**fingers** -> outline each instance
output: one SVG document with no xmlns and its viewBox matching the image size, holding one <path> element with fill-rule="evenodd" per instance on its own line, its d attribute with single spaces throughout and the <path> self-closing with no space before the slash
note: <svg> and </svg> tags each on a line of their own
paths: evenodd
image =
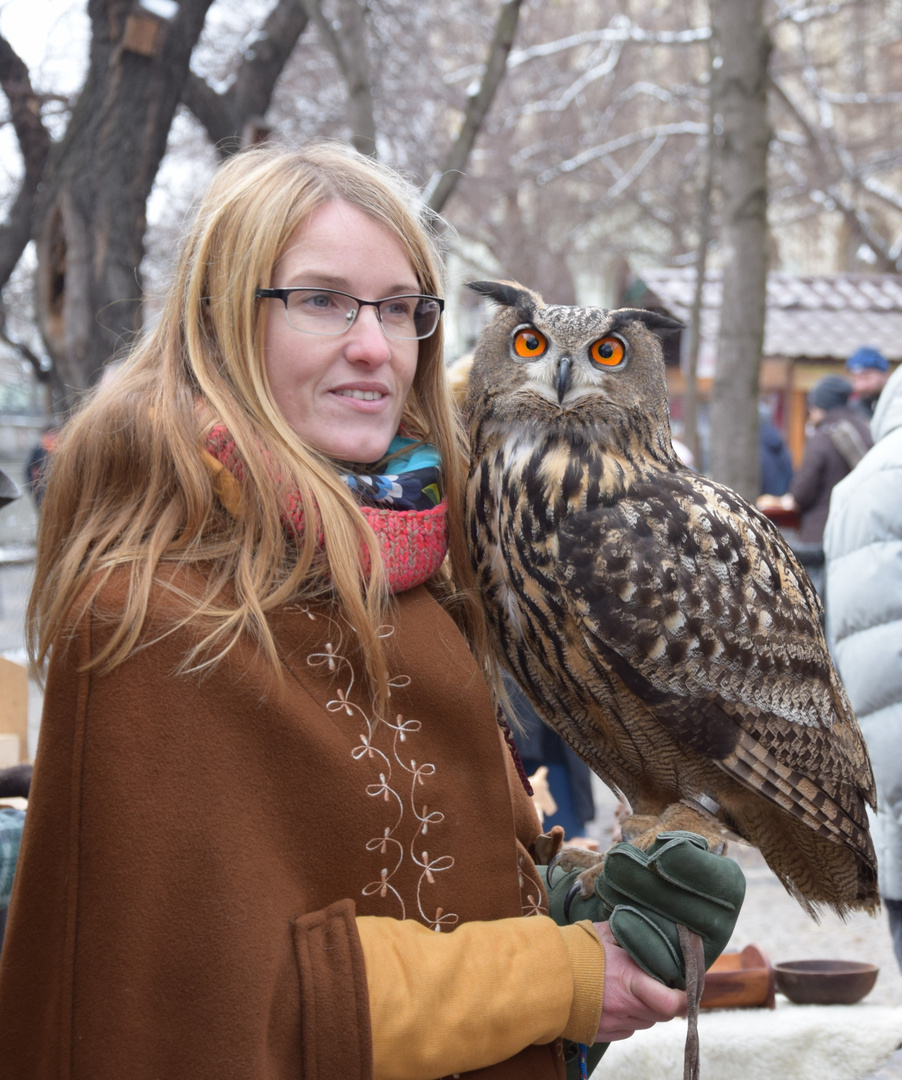
<svg viewBox="0 0 902 1080">
<path fill-rule="evenodd" d="M 659 1022 L 665 1022 L 677 1016 L 686 1016 L 687 1002 L 685 992 L 668 988 L 644 972 L 616 942 L 607 923 L 596 923 L 595 927 L 603 943 L 605 951 L 605 975 L 602 1013 L 596 1041 L 615 1041 L 629 1037 L 636 1030 L 648 1028 Z"/>
</svg>

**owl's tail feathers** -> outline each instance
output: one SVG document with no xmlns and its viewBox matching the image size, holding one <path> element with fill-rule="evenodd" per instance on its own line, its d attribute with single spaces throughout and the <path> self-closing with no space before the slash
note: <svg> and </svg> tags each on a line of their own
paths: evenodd
<svg viewBox="0 0 902 1080">
<path fill-rule="evenodd" d="M 788 892 L 816 923 L 824 910 L 831 910 L 844 921 L 853 913 L 863 912 L 875 917 L 881 909 L 876 870 L 861 863 L 854 853 L 834 842 L 831 850 L 821 848 L 817 857 L 820 861 L 815 872 L 803 874 L 798 870 L 798 860 L 789 870 L 763 852 L 766 861 Z"/>
<path fill-rule="evenodd" d="M 866 822 L 859 824 L 849 815 L 836 808 L 846 821 L 846 828 L 829 826 L 797 804 L 789 807 L 753 796 L 748 792 L 738 788 L 734 793 L 722 793 L 722 815 L 731 827 L 748 842 L 758 848 L 765 861 L 787 890 L 814 920 L 818 922 L 821 909 L 830 909 L 844 919 L 853 912 L 862 911 L 875 914 L 881 909 L 877 881 L 877 859 Z M 863 805 L 858 808 L 864 818 Z"/>
<path fill-rule="evenodd" d="M 830 909 L 844 919 L 853 912 L 863 911 L 874 915 L 880 910 L 876 857 L 862 804 L 859 808 L 863 823 L 857 822 L 833 803 L 833 819 L 829 825 L 824 820 L 824 803 L 819 806 L 817 815 L 796 801 L 771 802 L 738 785 L 733 792 L 720 790 L 721 807 L 717 817 L 683 801 L 670 804 L 661 815 L 628 818 L 623 822 L 624 839 L 646 851 L 661 832 L 681 830 L 704 836 L 711 851 L 725 853 L 724 830 L 728 830 L 759 849 L 765 861 L 789 893 L 816 922 L 822 909 Z M 835 824 L 842 817 L 844 825 Z"/>
<path fill-rule="evenodd" d="M 717 792 L 723 821 L 748 842 L 757 847 L 772 870 L 810 916 L 817 921 L 820 907 L 830 908 L 844 919 L 852 911 L 878 912 L 880 905 L 877 883 L 877 857 L 870 834 L 866 806 L 870 794 L 865 773 L 846 759 L 823 763 L 821 775 L 815 779 L 780 761 L 764 746 L 740 741 L 730 756 L 718 763 L 733 783 L 721 784 Z"/>
</svg>

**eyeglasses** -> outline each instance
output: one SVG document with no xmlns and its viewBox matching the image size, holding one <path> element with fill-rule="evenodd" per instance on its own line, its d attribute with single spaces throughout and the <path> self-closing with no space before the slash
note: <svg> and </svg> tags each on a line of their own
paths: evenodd
<svg viewBox="0 0 902 1080">
<path fill-rule="evenodd" d="M 424 339 L 432 335 L 437 329 L 444 305 L 444 300 L 430 295 L 408 294 L 393 296 L 373 301 L 360 299 L 343 292 L 307 287 L 294 287 L 282 289 L 258 288 L 254 297 L 280 299 L 284 304 L 289 325 L 300 332 L 317 335 L 335 336 L 346 332 L 354 323 L 361 307 L 368 305 L 375 307 L 381 327 L 387 337 L 395 339 Z"/>
</svg>

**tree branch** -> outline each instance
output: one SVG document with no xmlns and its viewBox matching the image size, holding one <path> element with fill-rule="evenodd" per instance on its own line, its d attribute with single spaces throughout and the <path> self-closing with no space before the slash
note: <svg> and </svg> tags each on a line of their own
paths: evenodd
<svg viewBox="0 0 902 1080">
<path fill-rule="evenodd" d="M 5 306 L 0 303 L 0 340 L 15 351 L 19 356 L 29 364 L 32 369 L 36 381 L 41 384 L 46 383 L 50 380 L 50 366 L 49 361 L 45 361 L 39 356 L 24 342 L 12 338 L 8 332 Z"/>
<path fill-rule="evenodd" d="M 850 171 L 846 151 L 840 152 L 821 128 L 811 124 L 778 78 L 772 76 L 769 83 L 780 99 L 790 111 L 803 130 L 809 147 L 816 160 L 818 174 L 821 178 L 822 190 L 827 190 L 855 237 L 874 252 L 882 272 L 894 273 L 898 271 L 897 261 L 893 256 L 885 240 L 873 229 L 859 206 L 853 201 L 844 196 L 838 187 L 839 181 L 845 181 L 857 188 L 863 187 L 874 194 L 870 187 L 862 182 L 861 177 Z M 838 167 L 840 178 L 827 182 L 830 177 L 836 177 Z"/>
<path fill-rule="evenodd" d="M 0 83 L 9 103 L 11 118 L 24 164 L 24 175 L 5 222 L 0 225 L 0 289 L 7 283 L 32 235 L 36 195 L 50 150 L 51 138 L 41 119 L 41 99 L 33 89 L 27 67 L 5 38 L 0 34 Z"/>
<path fill-rule="evenodd" d="M 503 0 L 488 59 L 479 88 L 469 99 L 462 126 L 441 167 L 427 186 L 425 197 L 430 209 L 440 213 L 458 184 L 476 139 L 505 73 L 507 62 L 516 34 L 522 0 Z"/>
<path fill-rule="evenodd" d="M 349 116 L 352 132 L 351 142 L 360 153 L 373 156 L 376 151 L 376 133 L 368 59 L 366 51 L 364 5 L 360 0 L 339 0 L 339 21 L 342 31 L 340 35 L 323 13 L 321 0 L 301 0 L 310 18 L 314 20 L 323 43 L 334 58 L 347 87 Z"/>
<path fill-rule="evenodd" d="M 279 0 L 264 22 L 238 69 L 234 80 L 227 91 L 219 93 L 211 88 L 203 78 L 191 72 L 182 95 L 182 102 L 203 126 L 223 159 L 239 149 L 241 129 L 251 118 L 264 116 L 269 106 L 275 86 L 298 41 L 309 23 L 308 14 L 300 0 Z"/>
</svg>

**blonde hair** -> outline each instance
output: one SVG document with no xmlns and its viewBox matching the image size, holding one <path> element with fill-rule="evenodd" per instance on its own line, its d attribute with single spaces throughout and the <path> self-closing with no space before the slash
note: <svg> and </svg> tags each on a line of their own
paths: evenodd
<svg viewBox="0 0 902 1080">
<path fill-rule="evenodd" d="M 113 381 L 101 387 L 66 425 L 55 455 L 42 511 L 34 588 L 28 614 L 29 649 L 34 670 L 41 671 L 54 641 L 81 596 L 94 597 L 114 568 L 127 566 L 130 584 L 126 605 L 104 646 L 87 665 L 110 671 L 137 647 L 162 564 L 203 564 L 205 595 L 182 598 L 187 606 L 178 626 L 189 622 L 203 628 L 185 668 L 216 666 L 244 634 L 250 634 L 280 671 L 267 613 L 287 601 L 334 599 L 359 638 L 371 692 L 380 707 L 387 696 L 387 673 L 382 634 L 391 599 L 376 539 L 331 461 L 305 444 L 284 419 L 269 390 L 263 359 L 263 305 L 253 297 L 256 288 L 269 286 L 272 270 L 296 229 L 320 206 L 337 199 L 354 205 L 392 233 L 407 253 L 423 293 L 441 294 L 441 263 L 433 225 L 412 189 L 396 173 L 336 143 L 317 142 L 292 150 L 262 146 L 235 156 L 221 167 L 204 195 L 183 244 L 159 321 L 137 344 Z M 437 445 L 443 458 L 443 485 L 451 517 L 451 564 L 462 578 L 470 573 L 460 518 L 465 469 L 461 431 L 443 368 L 441 327 L 420 345 L 417 367 L 402 419 L 406 433 Z M 228 429 L 245 466 L 240 515 L 228 515 L 219 503 L 201 449 L 206 434 L 217 421 Z M 299 489 L 309 523 L 300 542 L 287 536 L 280 515 L 290 485 Z M 479 640 L 481 621 L 473 599 L 463 591 L 461 622 Z M 371 570 L 368 577 L 360 559 L 361 544 L 370 551 Z"/>
</svg>

